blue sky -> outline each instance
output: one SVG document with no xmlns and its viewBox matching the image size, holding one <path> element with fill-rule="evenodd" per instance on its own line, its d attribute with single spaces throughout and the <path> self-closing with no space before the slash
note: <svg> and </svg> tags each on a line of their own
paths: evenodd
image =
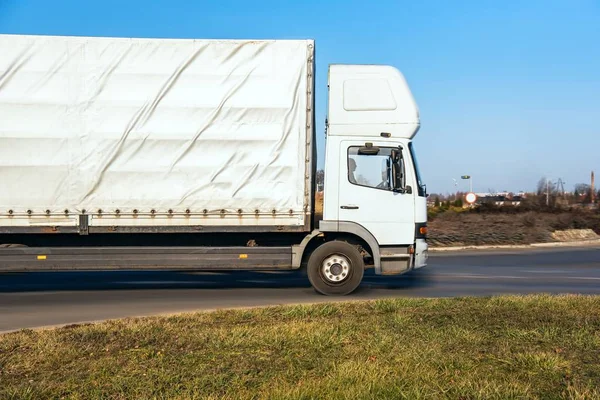
<svg viewBox="0 0 600 400">
<path fill-rule="evenodd" d="M 458 1 L 403 1 L 379 0 L 375 2 L 347 0 L 264 1 L 90 0 L 0 0 L 0 33 L 181 38 L 311 38 L 317 41 L 317 120 L 320 166 L 323 160 L 327 65 L 331 63 L 378 63 L 395 65 L 405 74 L 420 108 L 422 126 L 415 140 L 421 169 L 430 192 L 455 191 L 454 180 L 465 174 L 473 175 L 474 190 L 533 190 L 541 176 L 564 180 L 570 190 L 577 182 L 588 182 L 591 169 L 600 175 L 600 0 Z M 467 189 L 467 182 L 459 180 L 458 189 Z"/>
</svg>

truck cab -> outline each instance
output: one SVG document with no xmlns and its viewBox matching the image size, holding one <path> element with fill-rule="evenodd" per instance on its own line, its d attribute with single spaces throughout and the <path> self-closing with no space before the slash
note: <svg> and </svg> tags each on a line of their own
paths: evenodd
<svg viewBox="0 0 600 400">
<path fill-rule="evenodd" d="M 343 232 L 359 236 L 368 242 L 374 260 L 373 265 L 377 274 L 400 274 L 426 265 L 428 248 L 426 238 L 427 229 L 426 188 L 421 178 L 412 141 L 420 126 L 418 108 L 403 76 L 397 69 L 388 66 L 358 65 L 332 65 L 329 70 L 329 85 L 324 194 L 324 214 L 319 229 L 325 232 Z"/>
</svg>

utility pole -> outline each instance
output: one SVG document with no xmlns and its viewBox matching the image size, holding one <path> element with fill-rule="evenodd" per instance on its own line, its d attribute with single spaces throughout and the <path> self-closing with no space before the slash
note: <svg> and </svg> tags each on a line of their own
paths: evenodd
<svg viewBox="0 0 600 400">
<path fill-rule="evenodd" d="M 590 187 L 591 195 L 591 204 L 595 204 L 595 180 L 594 171 L 592 171 L 591 174 L 591 189 Z"/>
<path fill-rule="evenodd" d="M 461 179 L 466 180 L 468 179 L 470 184 L 470 191 L 472 194 L 473 190 L 472 181 L 472 177 L 469 175 L 465 175 L 461 176 Z"/>
<path fill-rule="evenodd" d="M 452 178 L 452 179 L 454 182 L 455 189 L 454 190 L 454 201 L 456 201 L 457 195 L 457 186 L 458 184 L 456 179 Z"/>
<path fill-rule="evenodd" d="M 546 182 L 546 206 L 549 206 L 549 180 L 547 177 Z"/>
</svg>

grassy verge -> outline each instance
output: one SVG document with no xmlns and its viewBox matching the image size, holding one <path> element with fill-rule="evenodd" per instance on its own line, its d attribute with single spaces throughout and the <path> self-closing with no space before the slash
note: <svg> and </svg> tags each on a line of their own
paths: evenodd
<svg viewBox="0 0 600 400">
<path fill-rule="evenodd" d="M 247 311 L 231 311 L 160 318 L 130 319 L 37 332 L 29 331 L 0 335 L 0 399 L 84 398 L 229 398 L 233 399 L 256 398 L 410 398 L 496 399 L 519 398 L 600 398 L 600 297 L 569 296 L 565 297 L 535 296 L 428 300 L 405 299 L 309 306 L 281 307 Z"/>
</svg>

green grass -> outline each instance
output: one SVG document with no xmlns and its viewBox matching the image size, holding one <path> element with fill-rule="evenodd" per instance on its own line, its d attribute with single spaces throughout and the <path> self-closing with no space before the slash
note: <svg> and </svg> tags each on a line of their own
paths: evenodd
<svg viewBox="0 0 600 400">
<path fill-rule="evenodd" d="M 252 399 L 258 398 L 287 399 L 335 398 L 364 399 L 382 398 L 438 399 L 600 398 L 600 297 L 568 296 L 534 296 L 427 300 L 405 299 L 218 312 L 158 318 L 130 319 L 41 331 L 25 331 L 0 335 L 0 399 L 90 398 L 141 399 L 206 398 Z"/>
</svg>

